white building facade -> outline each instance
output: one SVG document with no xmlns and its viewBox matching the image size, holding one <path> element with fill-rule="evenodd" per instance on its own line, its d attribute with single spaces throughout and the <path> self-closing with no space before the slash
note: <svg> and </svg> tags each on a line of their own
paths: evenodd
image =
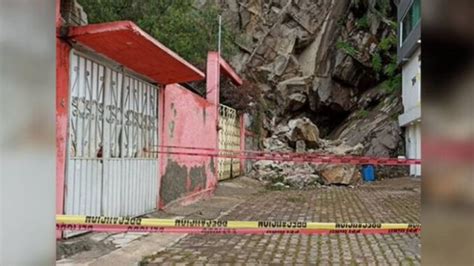
<svg viewBox="0 0 474 266">
<path fill-rule="evenodd" d="M 421 24 L 421 0 L 401 0 L 398 4 L 398 47 L 397 51 L 398 55 L 398 61 L 402 68 L 402 99 L 404 108 L 404 112 L 399 117 L 399 125 L 405 128 L 406 153 L 406 157 L 412 159 L 421 159 L 421 44 Z M 421 165 L 410 165 L 410 175 L 415 176 L 421 176 Z"/>
</svg>

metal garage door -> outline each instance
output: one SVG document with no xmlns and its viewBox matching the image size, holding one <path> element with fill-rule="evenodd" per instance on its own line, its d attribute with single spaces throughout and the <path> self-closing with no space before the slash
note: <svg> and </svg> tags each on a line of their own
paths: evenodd
<svg viewBox="0 0 474 266">
<path fill-rule="evenodd" d="M 153 211 L 156 207 L 158 187 L 158 159 L 156 154 L 145 152 L 148 148 L 158 144 L 158 114 L 158 88 L 145 80 L 107 61 L 73 50 L 71 54 L 70 75 L 70 106 L 68 152 L 65 197 L 65 214 L 77 215 L 137 216 Z"/>
</svg>

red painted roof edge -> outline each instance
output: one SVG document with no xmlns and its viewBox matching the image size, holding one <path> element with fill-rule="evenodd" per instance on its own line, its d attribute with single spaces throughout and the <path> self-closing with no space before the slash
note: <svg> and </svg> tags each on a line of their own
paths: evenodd
<svg viewBox="0 0 474 266">
<path fill-rule="evenodd" d="M 190 69 L 202 78 L 203 80 L 205 77 L 204 73 L 188 62 L 182 58 L 174 52 L 162 44 L 140 28 L 134 23 L 130 21 L 119 21 L 115 22 L 110 22 L 104 23 L 92 24 L 81 26 L 70 27 L 68 34 L 68 38 L 73 38 L 78 36 L 85 35 L 101 33 L 110 31 L 129 30 L 141 36 L 159 48 L 167 53 L 186 67 Z"/>
<path fill-rule="evenodd" d="M 235 85 L 240 86 L 244 83 L 243 82 L 239 75 L 235 72 L 233 68 L 221 57 L 219 57 L 219 61 L 221 69 L 222 69 L 225 73 L 232 81 Z"/>
</svg>

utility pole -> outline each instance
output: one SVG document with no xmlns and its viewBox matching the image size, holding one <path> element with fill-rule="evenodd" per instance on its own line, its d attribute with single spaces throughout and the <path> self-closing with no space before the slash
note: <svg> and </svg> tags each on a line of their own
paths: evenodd
<svg viewBox="0 0 474 266">
<path fill-rule="evenodd" d="M 222 18 L 220 14 L 218 17 L 218 52 L 220 56 L 221 52 L 221 35 L 222 31 L 221 33 L 222 23 Z"/>
</svg>

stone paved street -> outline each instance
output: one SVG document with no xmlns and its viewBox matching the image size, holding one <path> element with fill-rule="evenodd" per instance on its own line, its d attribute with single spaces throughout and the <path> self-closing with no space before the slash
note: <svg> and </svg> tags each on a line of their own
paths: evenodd
<svg viewBox="0 0 474 266">
<path fill-rule="evenodd" d="M 358 264 L 375 265 L 420 265 L 420 236 L 415 234 L 363 235 L 340 235 L 315 235 L 311 236 L 299 235 L 187 235 L 178 242 L 165 250 L 145 257 L 142 263 L 151 265 L 174 264 L 196 265 L 211 264 L 283 264 L 354 265 Z M 256 189 L 254 183 L 249 187 L 245 187 L 245 182 L 231 181 L 240 185 L 241 191 L 254 190 L 238 205 L 222 218 L 229 220 L 300 220 L 320 222 L 353 222 L 420 223 L 420 183 L 419 179 L 398 178 L 385 180 L 352 188 L 348 187 L 325 187 L 303 191 L 294 190 L 276 191 Z M 189 218 L 203 218 L 198 215 L 190 215 Z M 239 189 L 225 192 L 240 193 Z"/>
</svg>

